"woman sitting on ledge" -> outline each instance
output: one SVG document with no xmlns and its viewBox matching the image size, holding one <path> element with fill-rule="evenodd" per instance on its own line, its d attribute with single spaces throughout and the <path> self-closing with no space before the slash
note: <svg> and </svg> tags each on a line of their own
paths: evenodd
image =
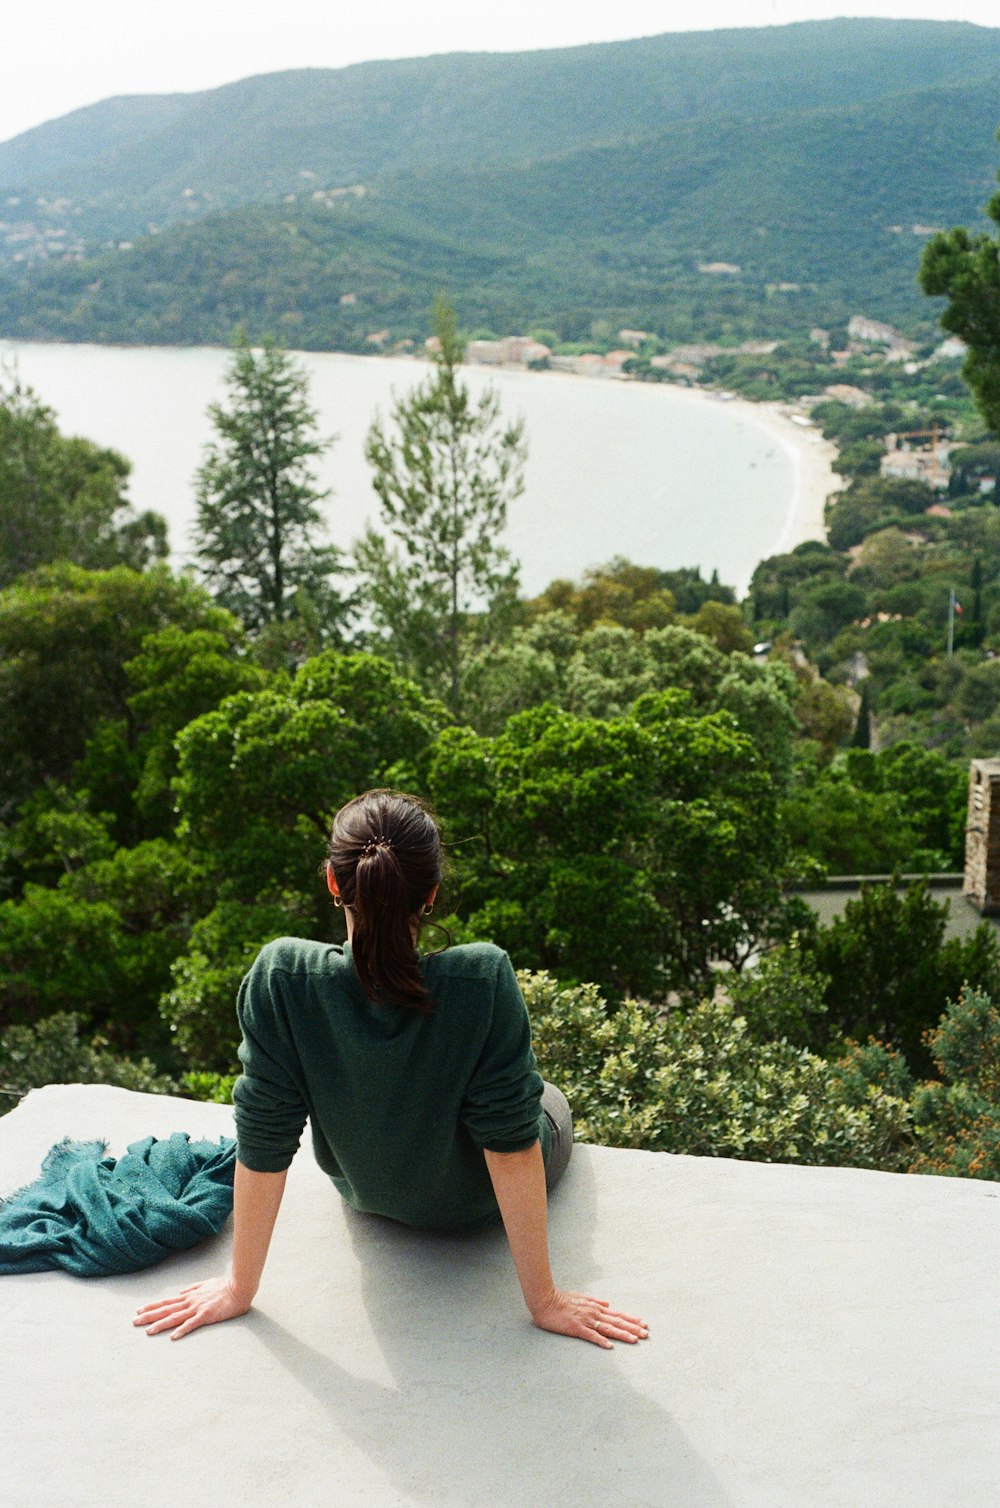
<svg viewBox="0 0 1000 1508">
<path fill-rule="evenodd" d="M 610 1308 L 607 1302 L 554 1286 L 547 1240 L 547 1194 L 567 1166 L 572 1144 L 572 1121 L 565 1097 L 537 1073 L 526 1008 L 507 954 L 493 944 L 469 944 L 421 956 L 416 949 L 422 920 L 432 910 L 442 875 L 441 837 L 432 816 L 417 799 L 381 789 L 356 798 L 336 813 L 325 874 L 335 905 L 344 907 L 348 942 L 342 947 L 285 937 L 263 947 L 241 987 L 238 1002 L 243 1072 L 233 1088 L 237 1137 L 232 1263 L 228 1274 L 189 1286 L 173 1297 L 142 1306 L 133 1320 L 150 1334 L 170 1330 L 175 1341 L 196 1328 L 246 1314 L 257 1292 L 286 1178 L 308 1116 L 318 1163 L 351 1206 L 424 1229 L 472 1229 L 502 1217 L 527 1308 L 536 1327 L 610 1347 L 614 1339 L 632 1343 L 648 1334 L 643 1321 Z"/>
</svg>

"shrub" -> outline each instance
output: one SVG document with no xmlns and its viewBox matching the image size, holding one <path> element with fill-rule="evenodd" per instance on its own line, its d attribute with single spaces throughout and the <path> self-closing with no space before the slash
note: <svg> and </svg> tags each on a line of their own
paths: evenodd
<svg viewBox="0 0 1000 1508">
<path fill-rule="evenodd" d="M 207 1071 L 192 1070 L 183 1074 L 180 1081 L 180 1090 L 192 1098 L 213 1103 L 232 1104 L 232 1089 L 238 1075 L 234 1074 L 223 1074 Z"/>
<path fill-rule="evenodd" d="M 15 1025 L 8 1028 L 0 1038 L 0 1115 L 11 1109 L 29 1090 L 53 1083 L 103 1083 L 141 1092 L 170 1094 L 178 1088 L 168 1076 L 159 1073 L 154 1064 L 145 1058 L 134 1060 L 118 1057 L 107 1051 L 104 1039 L 95 1036 L 91 1041 L 80 1040 L 81 1016 L 72 1012 L 60 1012 L 49 1016 L 34 1026 Z"/>
<path fill-rule="evenodd" d="M 919 1085 L 913 1100 L 915 1122 L 922 1145 L 911 1171 L 946 1175 L 1000 1179 L 1000 1012 L 989 994 L 965 986 L 956 1001 L 949 1003 L 938 1027 L 928 1034 L 928 1046 L 942 1079 Z"/>
<path fill-rule="evenodd" d="M 522 973 L 520 979 L 534 1027 L 535 1048 L 542 1073 L 565 1092 L 572 1106 L 578 1140 L 610 1146 L 758 1160 L 902 1170 L 912 1155 L 911 1115 L 906 1100 L 873 1083 L 858 1104 L 845 1094 L 835 1065 L 786 1041 L 755 1043 L 745 1020 L 724 1000 L 704 1002 L 692 1010 L 655 1014 L 647 1003 L 631 999 L 613 1011 L 593 985 L 562 986 L 551 975 Z"/>
</svg>

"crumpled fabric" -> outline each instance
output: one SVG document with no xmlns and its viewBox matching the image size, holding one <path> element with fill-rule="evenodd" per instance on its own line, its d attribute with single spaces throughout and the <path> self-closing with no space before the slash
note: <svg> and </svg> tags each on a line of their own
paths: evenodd
<svg viewBox="0 0 1000 1508">
<path fill-rule="evenodd" d="M 142 1270 L 219 1232 L 232 1210 L 236 1138 L 220 1137 L 218 1146 L 207 1140 L 191 1142 L 187 1133 L 175 1132 L 168 1138 L 147 1137 L 130 1144 L 122 1157 L 104 1156 L 107 1142 L 63 1140 L 52 1147 L 43 1160 L 40 1178 L 0 1203 L 0 1276 L 61 1268 L 79 1277 L 109 1276 Z"/>
</svg>

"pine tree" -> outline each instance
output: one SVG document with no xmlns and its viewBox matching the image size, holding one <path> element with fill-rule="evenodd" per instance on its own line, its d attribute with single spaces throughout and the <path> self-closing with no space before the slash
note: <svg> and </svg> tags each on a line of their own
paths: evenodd
<svg viewBox="0 0 1000 1508">
<path fill-rule="evenodd" d="M 365 454 L 374 471 L 373 485 L 381 503 L 382 523 L 388 538 L 369 527 L 356 549 L 356 563 L 366 579 L 366 597 L 373 624 L 396 660 L 428 688 L 443 696 L 457 714 L 464 650 L 494 638 L 516 596 L 517 565 L 501 542 L 509 504 L 522 493 L 525 452 L 522 422 L 502 423 L 497 392 L 491 387 L 475 403 L 456 375 L 463 353 L 452 308 L 440 298 L 433 313 L 437 345 L 434 374 L 392 407 L 393 433 L 376 420 L 367 436 Z"/>
<path fill-rule="evenodd" d="M 333 442 L 316 436 L 316 414 L 309 404 L 306 373 L 270 338 L 256 351 L 242 334 L 237 340 L 226 380 L 230 405 L 212 404 L 208 411 L 219 439 L 210 443 L 196 477 L 197 517 L 194 552 L 208 585 L 220 603 L 241 618 L 252 633 L 277 630 L 304 615 L 318 617 L 326 637 L 336 638 L 350 605 L 333 589 L 330 578 L 345 569 L 339 549 L 319 540 L 324 521 L 319 506 L 330 493 L 316 489 L 311 463 Z"/>
</svg>

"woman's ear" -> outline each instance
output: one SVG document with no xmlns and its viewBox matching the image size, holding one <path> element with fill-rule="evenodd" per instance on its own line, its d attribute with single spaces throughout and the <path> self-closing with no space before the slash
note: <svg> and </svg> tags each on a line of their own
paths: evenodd
<svg viewBox="0 0 1000 1508">
<path fill-rule="evenodd" d="M 328 860 L 325 867 L 326 882 L 328 889 L 331 895 L 337 898 L 340 898 L 340 891 L 333 870 L 332 866 Z"/>
</svg>

